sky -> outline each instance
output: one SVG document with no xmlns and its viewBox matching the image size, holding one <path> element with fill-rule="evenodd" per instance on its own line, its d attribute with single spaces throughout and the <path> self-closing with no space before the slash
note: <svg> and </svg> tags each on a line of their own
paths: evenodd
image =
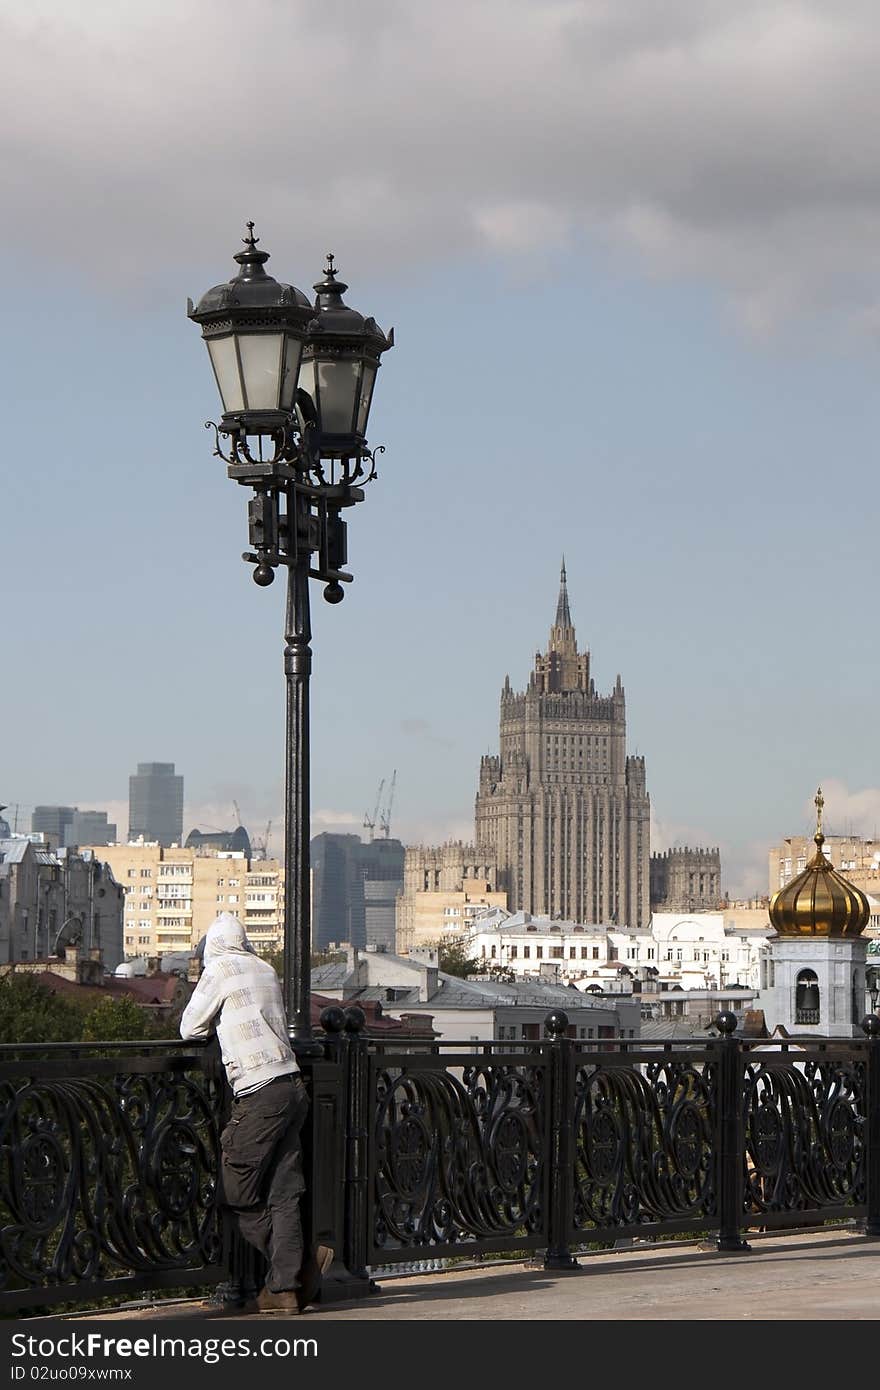
<svg viewBox="0 0 880 1390">
<path fill-rule="evenodd" d="M 283 585 L 257 589 L 245 564 L 247 492 L 228 480 L 202 424 L 220 412 L 206 354 L 184 306 L 237 269 L 231 259 L 251 217 L 275 275 L 308 291 L 332 249 L 354 305 L 397 333 L 376 385 L 369 441 L 386 446 L 376 481 L 349 518 L 349 563 L 357 579 L 336 608 L 313 590 L 312 829 L 357 830 L 396 768 L 391 832 L 409 843 L 471 837 L 480 755 L 497 749 L 499 695 L 506 673 L 520 689 L 550 629 L 565 552 L 572 614 L 601 693 L 624 679 L 630 750 L 645 755 L 656 849 L 683 843 L 720 846 L 724 885 L 735 898 L 766 890 L 768 846 L 812 827 L 815 786 L 825 788 L 827 831 L 872 834 L 880 824 L 880 779 L 873 728 L 880 663 L 869 612 L 875 586 L 875 459 L 880 418 L 880 19 L 874 3 L 762 0 L 445 0 L 251 0 L 246 13 L 226 0 L 30 0 L 27 8 L 0 0 L 3 307 L 0 371 L 6 428 L 0 471 L 4 639 L 0 648 L 0 798 L 27 829 L 33 805 L 50 802 L 108 810 L 126 830 L 128 777 L 139 761 L 173 761 L 185 779 L 185 830 L 231 826 L 235 800 L 251 833 L 281 852 L 284 722 Z"/>
</svg>

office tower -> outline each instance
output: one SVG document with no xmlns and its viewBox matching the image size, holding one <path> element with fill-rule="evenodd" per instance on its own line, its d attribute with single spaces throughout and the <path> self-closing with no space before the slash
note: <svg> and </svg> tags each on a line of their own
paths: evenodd
<svg viewBox="0 0 880 1390">
<path fill-rule="evenodd" d="M 326 949 L 329 944 L 346 942 L 356 946 L 365 946 L 363 880 L 359 872 L 357 853 L 362 844 L 359 836 L 324 832 L 312 838 L 310 847 L 312 876 L 311 931 L 313 950 Z"/>
<path fill-rule="evenodd" d="M 396 902 L 403 889 L 405 850 L 400 840 L 380 836 L 367 843 L 362 844 L 358 855 L 362 877 L 364 904 L 364 929 L 366 947 L 375 946 L 395 951 Z"/>
<path fill-rule="evenodd" d="M 52 805 L 41 805 L 35 807 L 32 814 L 31 827 L 32 833 L 42 833 L 53 847 L 63 846 L 66 842 L 65 837 L 67 830 L 72 823 L 76 808 L 68 806 Z"/>
<path fill-rule="evenodd" d="M 325 949 L 331 943 L 348 943 L 355 946 L 381 946 L 394 950 L 396 900 L 403 887 L 405 850 L 400 841 L 382 836 L 365 843 L 357 835 L 324 833 L 312 838 L 311 845 L 312 889 L 312 943 L 315 950 Z"/>
<path fill-rule="evenodd" d="M 129 840 L 137 840 L 140 836 L 146 841 L 166 846 L 180 843 L 182 835 L 183 813 L 183 777 L 175 774 L 175 763 L 138 763 L 137 773 L 129 777 Z"/>
<path fill-rule="evenodd" d="M 64 844 L 69 847 L 84 846 L 103 846 L 114 844 L 117 838 L 117 825 L 109 822 L 106 811 L 82 811 L 75 809 L 72 819 L 65 832 Z"/>
</svg>

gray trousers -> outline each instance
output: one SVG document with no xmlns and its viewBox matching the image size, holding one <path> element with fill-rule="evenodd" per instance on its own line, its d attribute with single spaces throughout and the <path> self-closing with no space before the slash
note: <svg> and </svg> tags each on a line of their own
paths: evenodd
<svg viewBox="0 0 880 1390">
<path fill-rule="evenodd" d="M 231 1118 L 221 1134 L 221 1176 L 222 1200 L 231 1209 L 242 1237 L 261 1252 L 268 1264 L 266 1286 L 272 1293 L 298 1289 L 303 1258 L 303 1238 L 299 1205 L 304 1186 L 300 1135 L 309 1103 L 301 1077 L 296 1073 L 277 1079 L 249 1095 L 233 1100 Z"/>
</svg>

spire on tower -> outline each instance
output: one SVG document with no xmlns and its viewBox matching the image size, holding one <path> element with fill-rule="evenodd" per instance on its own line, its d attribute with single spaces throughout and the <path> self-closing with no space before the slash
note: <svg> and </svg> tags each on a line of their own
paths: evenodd
<svg viewBox="0 0 880 1390">
<path fill-rule="evenodd" d="M 589 686 L 589 652 L 578 653 L 576 634 L 569 607 L 565 561 L 563 555 L 560 578 L 560 586 L 555 619 L 550 631 L 547 654 L 536 654 L 535 677 L 540 687 L 548 693 L 572 690 L 587 691 Z"/>
<path fill-rule="evenodd" d="M 573 628 L 569 607 L 565 561 L 563 553 L 560 580 L 560 587 L 554 628 Z"/>
</svg>

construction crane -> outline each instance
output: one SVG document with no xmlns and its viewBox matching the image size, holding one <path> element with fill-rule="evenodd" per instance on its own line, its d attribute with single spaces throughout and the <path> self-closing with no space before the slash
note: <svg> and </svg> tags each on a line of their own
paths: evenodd
<svg viewBox="0 0 880 1390">
<path fill-rule="evenodd" d="M 369 830 L 371 842 L 375 837 L 375 827 L 379 814 L 380 803 L 385 783 L 384 777 L 379 784 L 374 808 L 371 818 L 368 810 L 365 814 L 363 821 L 363 827 Z"/>
<path fill-rule="evenodd" d="M 380 825 L 384 839 L 388 839 L 390 834 L 390 823 L 396 783 L 396 769 L 394 769 L 391 781 L 388 802 L 384 811 L 380 816 Z"/>
<path fill-rule="evenodd" d="M 265 859 L 269 858 L 269 846 L 272 824 L 271 818 L 267 823 L 265 831 L 262 840 L 255 840 L 252 846 L 257 855 Z"/>
</svg>

